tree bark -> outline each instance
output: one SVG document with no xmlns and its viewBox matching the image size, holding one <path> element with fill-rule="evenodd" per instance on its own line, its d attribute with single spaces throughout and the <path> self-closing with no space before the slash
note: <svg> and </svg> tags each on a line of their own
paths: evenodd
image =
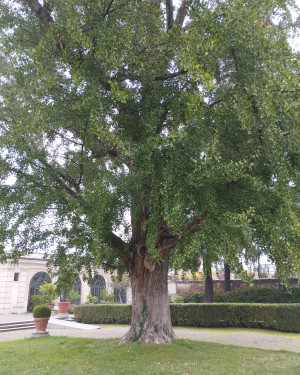
<svg viewBox="0 0 300 375">
<path fill-rule="evenodd" d="M 231 291 L 230 276 L 230 267 L 225 261 L 224 266 L 224 288 L 225 292 Z"/>
<path fill-rule="evenodd" d="M 211 264 L 207 262 L 204 263 L 205 282 L 205 289 L 204 302 L 207 303 L 212 303 L 213 301 L 213 284 L 211 268 Z"/>
<path fill-rule="evenodd" d="M 132 266 L 130 270 L 130 274 L 132 291 L 132 314 L 131 327 L 127 334 L 121 339 L 120 343 L 133 341 L 142 342 L 150 342 L 159 344 L 166 343 L 170 343 L 175 336 L 172 326 L 170 313 L 168 291 L 167 275 L 168 271 L 168 255 L 163 254 L 162 259 L 158 262 L 154 261 L 150 254 L 146 251 L 144 255 L 140 253 L 136 255 Z"/>
</svg>

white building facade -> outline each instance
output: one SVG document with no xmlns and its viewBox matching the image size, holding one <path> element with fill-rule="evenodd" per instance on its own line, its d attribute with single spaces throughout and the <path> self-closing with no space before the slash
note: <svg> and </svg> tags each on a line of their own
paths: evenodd
<svg viewBox="0 0 300 375">
<path fill-rule="evenodd" d="M 46 263 L 41 254 L 32 254 L 32 255 L 20 258 L 18 264 L 14 264 L 10 262 L 4 264 L 0 264 L 0 314 L 21 313 L 28 311 L 30 298 L 32 294 L 39 294 L 38 290 L 39 286 L 45 282 L 55 282 L 55 279 L 51 278 L 48 274 Z M 74 289 L 80 293 L 80 299 L 79 303 L 84 303 L 89 293 L 99 296 L 102 289 L 112 290 L 112 286 L 109 274 L 100 269 L 98 271 L 98 278 L 95 283 L 91 286 L 86 283 L 80 275 L 77 279 Z M 123 291 L 123 302 L 127 303 L 131 303 L 131 292 L 130 287 Z"/>
</svg>

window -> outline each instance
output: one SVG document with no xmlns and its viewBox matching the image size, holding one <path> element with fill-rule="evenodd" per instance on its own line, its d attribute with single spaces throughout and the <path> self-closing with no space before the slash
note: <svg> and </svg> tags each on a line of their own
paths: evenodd
<svg viewBox="0 0 300 375">
<path fill-rule="evenodd" d="M 19 281 L 19 273 L 14 273 L 14 281 Z"/>
</svg>

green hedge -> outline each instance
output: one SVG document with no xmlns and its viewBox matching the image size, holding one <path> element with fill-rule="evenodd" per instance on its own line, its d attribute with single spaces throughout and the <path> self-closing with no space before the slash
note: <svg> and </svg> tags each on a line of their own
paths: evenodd
<svg viewBox="0 0 300 375">
<path fill-rule="evenodd" d="M 131 305 L 121 304 L 97 304 L 93 305 L 89 305 L 75 306 L 74 313 L 75 321 L 90 324 L 130 324 L 131 318 Z"/>
<path fill-rule="evenodd" d="M 215 327 L 235 327 L 272 329 L 280 331 L 293 332 L 300 332 L 300 304 L 174 304 L 170 306 L 171 312 L 173 326 Z"/>
<path fill-rule="evenodd" d="M 293 332 L 300 332 L 300 304 L 170 304 L 172 323 L 175 326 L 212 327 L 235 327 L 272 329 L 280 331 Z M 75 306 L 75 321 L 92 324 L 130 324 L 131 316 L 131 305 L 99 305 Z"/>
<path fill-rule="evenodd" d="M 270 288 L 248 287 L 249 288 L 237 289 L 227 292 L 220 290 L 214 290 L 214 302 L 216 303 L 220 302 L 225 303 L 300 303 L 300 288 L 293 288 L 289 291 L 283 290 L 278 290 L 274 288 Z M 203 303 L 204 299 L 204 292 L 190 292 L 182 294 L 177 295 L 182 298 L 182 302 L 187 303 Z"/>
</svg>

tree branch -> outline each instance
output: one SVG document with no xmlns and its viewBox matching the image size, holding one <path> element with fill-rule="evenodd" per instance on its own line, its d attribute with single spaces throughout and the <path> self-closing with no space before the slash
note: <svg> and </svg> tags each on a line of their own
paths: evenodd
<svg viewBox="0 0 300 375">
<path fill-rule="evenodd" d="M 210 108 L 211 107 L 212 107 L 221 102 L 225 100 L 226 99 L 219 99 L 215 101 L 208 104 Z"/>
<path fill-rule="evenodd" d="M 205 218 L 207 214 L 207 209 L 204 209 L 200 215 L 184 230 L 180 236 L 177 236 L 169 241 L 166 242 L 162 245 L 158 247 L 159 254 L 165 251 L 168 251 L 175 247 L 179 242 L 183 241 L 186 237 L 195 232 L 203 226 L 203 221 Z"/>
<path fill-rule="evenodd" d="M 181 70 L 181 71 L 173 73 L 167 74 L 166 74 L 163 76 L 155 76 L 154 80 L 156 81 L 165 80 L 172 78 L 174 78 L 185 74 L 189 71 L 185 70 Z"/>
<path fill-rule="evenodd" d="M 191 0 L 183 0 L 181 5 L 178 11 L 177 16 L 175 22 L 178 27 L 182 28 L 187 12 L 188 9 L 191 2 Z"/>
<path fill-rule="evenodd" d="M 51 25 L 54 24 L 54 21 L 50 14 L 46 9 L 48 6 L 48 4 L 46 8 L 41 5 L 37 0 L 23 0 L 29 7 L 34 13 L 37 17 L 44 25 L 47 29 L 50 29 Z M 64 45 L 58 33 L 54 33 L 54 37 L 57 42 L 57 47 L 60 52 L 64 49 Z"/>
<path fill-rule="evenodd" d="M 125 251 L 125 247 L 126 243 L 118 236 L 115 233 L 111 232 L 107 238 L 107 240 L 110 245 L 117 253 L 122 259 L 127 268 L 129 268 L 130 260 L 131 260 L 129 254 Z"/>
<path fill-rule="evenodd" d="M 173 0 L 166 0 L 166 4 L 167 18 L 167 27 L 169 31 L 173 26 L 174 22 L 173 12 L 174 8 L 173 4 Z"/>
<path fill-rule="evenodd" d="M 49 12 L 36 0 L 23 0 L 35 14 L 44 25 L 47 29 L 49 29 L 51 24 L 55 23 Z"/>
<path fill-rule="evenodd" d="M 113 4 L 115 0 L 111 0 L 104 14 L 103 15 L 104 19 L 107 15 L 110 15 L 108 14 L 112 12 L 110 11 Z"/>
<path fill-rule="evenodd" d="M 160 8 L 160 0 L 150 0 L 151 4 L 156 7 Z"/>
</svg>

